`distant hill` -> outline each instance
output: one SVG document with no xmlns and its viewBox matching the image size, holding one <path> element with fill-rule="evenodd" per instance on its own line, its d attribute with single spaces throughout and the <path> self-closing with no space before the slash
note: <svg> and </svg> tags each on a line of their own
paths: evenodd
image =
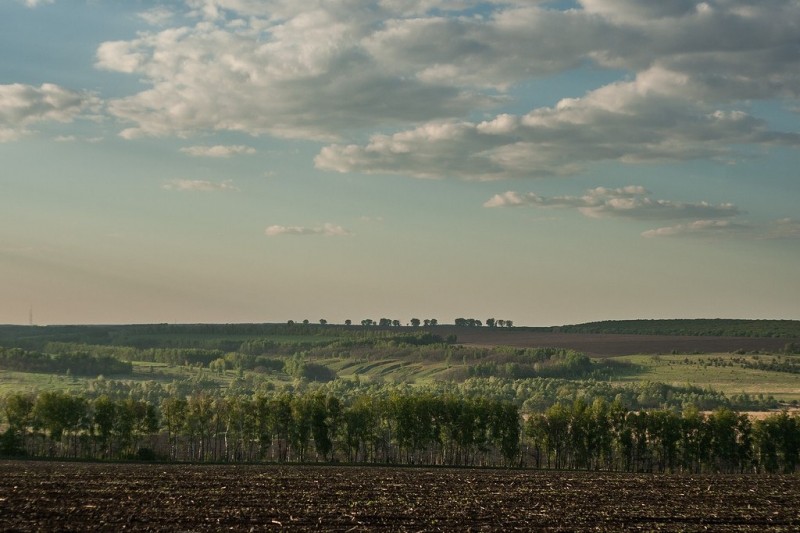
<svg viewBox="0 0 800 533">
<path fill-rule="evenodd" d="M 800 338 L 800 321 L 794 320 L 755 320 L 733 319 L 660 319 L 658 320 L 625 320 L 603 321 L 561 326 L 553 329 L 565 333 L 592 333 L 615 334 L 660 335 L 703 336 L 768 337 L 779 338 Z"/>
</svg>

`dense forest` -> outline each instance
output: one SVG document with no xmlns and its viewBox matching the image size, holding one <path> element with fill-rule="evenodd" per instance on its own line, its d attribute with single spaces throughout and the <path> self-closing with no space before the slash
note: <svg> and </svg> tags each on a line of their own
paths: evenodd
<svg viewBox="0 0 800 533">
<path fill-rule="evenodd" d="M 250 397 L 203 394 L 167 397 L 157 404 L 129 399 L 113 399 L 103 394 L 93 399 L 61 392 L 44 392 L 37 395 L 11 394 L 1 402 L 7 428 L 0 439 L 0 452 L 6 456 L 229 462 L 331 462 L 423 465 L 495 466 L 649 472 L 794 472 L 800 460 L 800 420 L 782 411 L 756 421 L 724 408 L 706 415 L 691 407 L 679 414 L 671 410 L 629 411 L 618 402 L 576 400 L 573 404 L 557 403 L 541 413 L 522 416 L 514 403 L 477 397 L 419 393 L 391 394 L 385 397 L 361 396 L 348 400 L 330 394 L 281 392 Z"/>
</svg>

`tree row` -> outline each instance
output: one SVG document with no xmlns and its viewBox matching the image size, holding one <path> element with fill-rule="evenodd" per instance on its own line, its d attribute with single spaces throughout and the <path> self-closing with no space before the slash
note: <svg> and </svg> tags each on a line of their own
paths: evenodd
<svg viewBox="0 0 800 533">
<path fill-rule="evenodd" d="M 61 392 L 43 392 L 37 395 L 14 393 L 1 400 L 4 430 L 0 442 L 0 454 L 12 456 L 100 459 L 157 459 L 170 461 L 251 462 L 331 462 L 393 464 L 521 467 L 650 472 L 794 472 L 800 462 L 800 419 L 782 411 L 757 420 L 724 408 L 706 414 L 690 407 L 679 413 L 671 410 L 629 411 L 618 402 L 577 400 L 553 405 L 544 412 L 522 415 L 515 403 L 478 396 L 411 392 L 347 398 L 315 392 L 223 396 L 205 393 L 166 397 L 158 404 L 130 398 L 89 397 Z"/>
</svg>

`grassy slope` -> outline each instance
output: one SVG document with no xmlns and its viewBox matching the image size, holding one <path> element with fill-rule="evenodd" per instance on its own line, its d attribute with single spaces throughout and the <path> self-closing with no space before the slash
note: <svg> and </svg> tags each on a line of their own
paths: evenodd
<svg viewBox="0 0 800 533">
<path fill-rule="evenodd" d="M 624 383 L 642 381 L 661 382 L 680 386 L 688 384 L 711 388 L 729 395 L 746 393 L 752 396 L 760 394 L 771 395 L 782 401 L 800 400 L 800 374 L 796 374 L 747 368 L 733 362 L 732 359 L 742 357 L 730 354 L 707 354 L 703 355 L 662 355 L 658 356 L 644 355 L 618 357 L 613 359 L 633 363 L 639 366 L 641 371 L 630 375 L 615 377 L 611 382 Z M 760 356 L 763 361 L 772 356 Z"/>
</svg>

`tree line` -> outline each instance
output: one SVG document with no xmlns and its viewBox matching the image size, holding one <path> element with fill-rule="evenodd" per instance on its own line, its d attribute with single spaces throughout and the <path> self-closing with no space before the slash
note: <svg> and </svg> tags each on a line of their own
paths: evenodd
<svg viewBox="0 0 800 533">
<path fill-rule="evenodd" d="M 37 395 L 18 393 L 7 395 L 0 404 L 5 429 L 0 438 L 0 453 L 7 456 L 184 461 L 235 462 L 317 462 L 520 467 L 648 472 L 795 472 L 800 461 L 800 419 L 783 411 L 755 420 L 724 407 L 708 414 L 689 406 L 681 412 L 670 410 L 630 411 L 617 401 L 578 399 L 571 403 L 556 403 L 543 412 L 523 414 L 513 402 L 478 396 L 408 392 L 346 398 L 318 391 L 261 393 L 249 396 L 204 393 L 165 397 L 158 403 L 103 395 L 92 397 L 48 390 Z"/>
<path fill-rule="evenodd" d="M 104 374 L 132 374 L 132 366 L 130 362 L 121 361 L 110 355 L 97 355 L 78 349 L 51 354 L 25 350 L 18 348 L 0 348 L 0 369 L 14 371 L 64 374 L 69 373 L 74 375 L 91 376 L 96 376 Z"/>
</svg>

